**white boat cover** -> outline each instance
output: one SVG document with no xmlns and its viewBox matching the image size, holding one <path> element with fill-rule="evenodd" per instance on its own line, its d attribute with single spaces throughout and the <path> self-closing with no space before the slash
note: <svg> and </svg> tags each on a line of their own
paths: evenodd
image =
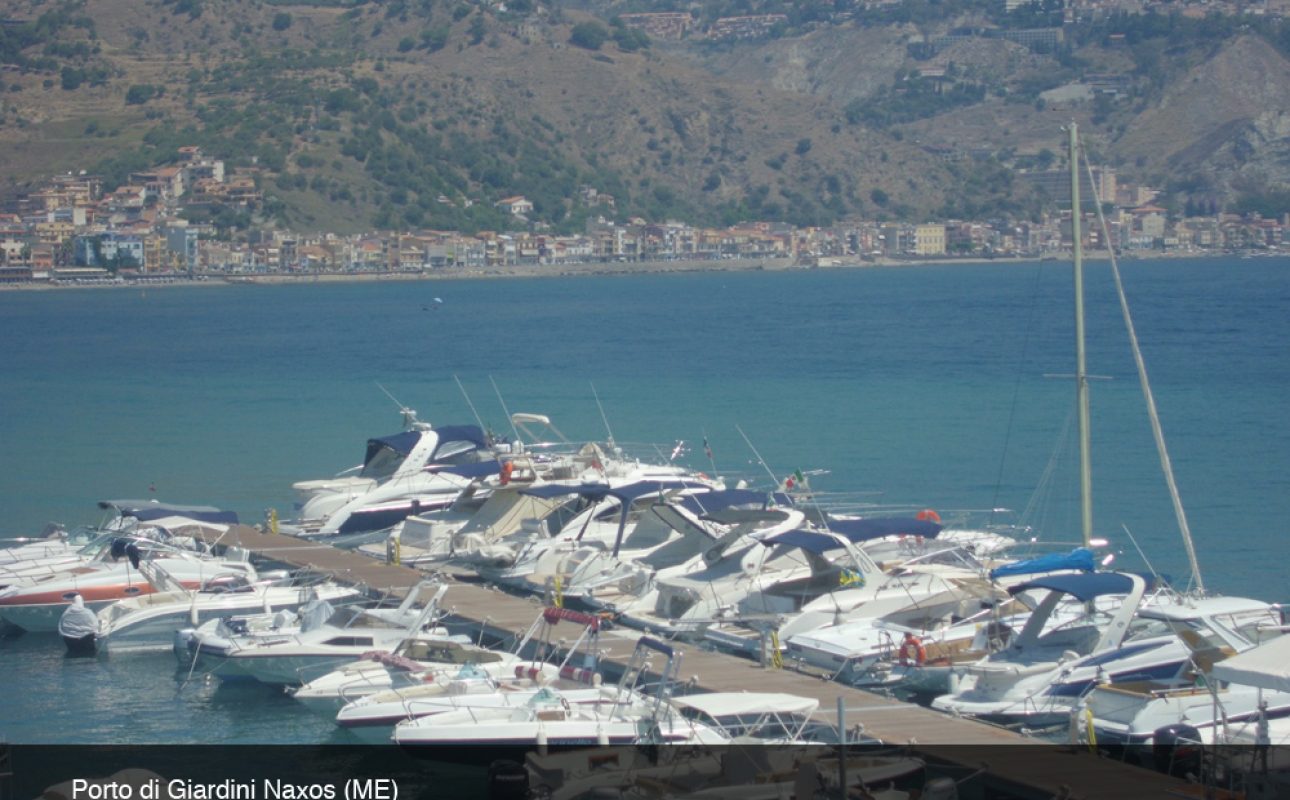
<svg viewBox="0 0 1290 800">
<path fill-rule="evenodd" d="M 78 639 L 97 632 L 98 628 L 98 620 L 96 614 L 90 609 L 85 606 L 83 597 L 77 593 L 61 617 L 58 628 L 59 633 L 66 637 Z"/>
<path fill-rule="evenodd" d="M 810 715 L 819 707 L 819 701 L 815 699 L 780 693 L 744 692 L 722 692 L 718 693 L 704 693 L 673 698 L 672 704 L 680 708 L 691 708 L 709 715 L 714 718 L 733 715 L 778 714 L 787 715 L 797 714 Z"/>
<path fill-rule="evenodd" d="M 299 614 L 301 632 L 308 632 L 320 627 L 334 614 L 334 609 L 330 603 L 315 594 L 309 601 L 300 607 Z"/>
<path fill-rule="evenodd" d="M 1290 635 L 1283 635 L 1259 646 L 1216 663 L 1212 669 L 1213 677 L 1228 682 L 1282 692 L 1290 692 Z"/>
</svg>

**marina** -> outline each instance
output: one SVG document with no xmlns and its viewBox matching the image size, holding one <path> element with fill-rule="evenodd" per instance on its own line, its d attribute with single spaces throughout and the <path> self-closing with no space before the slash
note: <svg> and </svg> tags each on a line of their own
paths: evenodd
<svg viewBox="0 0 1290 800">
<path fill-rule="evenodd" d="M 994 761 L 993 779 L 1024 788 L 1037 797 L 1058 796 L 1062 786 L 1080 786 L 1082 796 L 1125 798 L 1184 796 L 1187 783 L 1155 772 L 1095 757 L 1081 748 L 1039 747 L 1015 731 L 941 714 L 915 704 L 826 681 L 791 669 L 769 669 L 749 660 L 699 648 L 685 648 L 682 670 L 689 690 L 779 692 L 813 698 L 825 712 L 833 712 L 839 702 L 867 735 L 970 768 Z M 425 576 L 416 569 L 383 563 L 328 546 L 241 526 L 209 537 L 225 547 L 242 547 L 259 555 L 302 568 L 325 571 L 337 578 L 364 586 L 367 591 L 400 599 Z M 532 622 L 536 602 L 483 585 L 453 580 L 446 602 L 453 628 L 483 638 L 512 641 Z M 630 656 L 640 633 L 616 628 L 601 639 L 603 659 L 621 666 Z M 998 747 L 1010 745 L 1025 748 L 1025 758 L 999 759 Z"/>
</svg>

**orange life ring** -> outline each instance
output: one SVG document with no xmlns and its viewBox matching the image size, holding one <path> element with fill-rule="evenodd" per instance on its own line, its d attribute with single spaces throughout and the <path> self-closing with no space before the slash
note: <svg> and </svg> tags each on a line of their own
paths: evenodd
<svg viewBox="0 0 1290 800">
<path fill-rule="evenodd" d="M 927 656 L 926 650 L 920 638 L 913 636 L 907 636 L 903 642 L 898 652 L 898 658 L 901 665 L 909 665 L 912 659 L 913 664 L 922 666 L 926 661 Z"/>
<path fill-rule="evenodd" d="M 510 461 L 507 461 L 501 464 L 499 475 L 499 481 L 501 485 L 506 485 L 510 482 L 514 469 L 514 463 Z"/>
<path fill-rule="evenodd" d="M 916 519 L 923 521 L 927 521 L 937 523 L 941 523 L 941 517 L 934 509 L 924 509 L 916 514 Z"/>
</svg>

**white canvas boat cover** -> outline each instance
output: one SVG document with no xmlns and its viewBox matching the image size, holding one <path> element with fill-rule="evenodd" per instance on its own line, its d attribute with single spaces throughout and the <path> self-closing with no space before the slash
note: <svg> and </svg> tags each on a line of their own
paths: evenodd
<svg viewBox="0 0 1290 800">
<path fill-rule="evenodd" d="M 783 715 L 811 715 L 818 707 L 819 703 L 817 699 L 779 693 L 741 692 L 724 692 L 696 694 L 674 698 L 671 703 L 680 708 L 692 708 L 715 718 L 734 715 L 776 714 Z"/>
<path fill-rule="evenodd" d="M 221 534 L 225 533 L 230 529 L 230 525 L 210 522 L 206 522 L 183 516 L 173 515 L 148 520 L 147 525 L 163 529 L 173 534 L 180 534 L 187 528 L 197 528 L 216 532 Z"/>
<path fill-rule="evenodd" d="M 1216 663 L 1212 669 L 1213 677 L 1228 682 L 1282 692 L 1290 692 L 1290 635 L 1283 635 L 1264 644 Z"/>
<path fill-rule="evenodd" d="M 71 603 L 61 616 L 58 628 L 59 634 L 71 638 L 79 638 L 98 632 L 98 621 L 95 612 L 85 606 L 83 598 L 80 594 L 76 594 Z"/>
</svg>

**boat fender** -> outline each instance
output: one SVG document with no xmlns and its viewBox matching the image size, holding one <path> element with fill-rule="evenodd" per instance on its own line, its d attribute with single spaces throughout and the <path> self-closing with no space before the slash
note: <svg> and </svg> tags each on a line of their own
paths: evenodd
<svg viewBox="0 0 1290 800">
<path fill-rule="evenodd" d="M 525 679 L 533 681 L 537 681 L 543 674 L 541 668 L 536 666 L 532 666 L 516 665 L 514 672 L 516 679 Z"/>
<path fill-rule="evenodd" d="M 514 463 L 510 461 L 506 461 L 500 466 L 499 475 L 499 483 L 504 486 L 508 484 L 511 480 L 512 475 L 514 471 Z"/>
</svg>

